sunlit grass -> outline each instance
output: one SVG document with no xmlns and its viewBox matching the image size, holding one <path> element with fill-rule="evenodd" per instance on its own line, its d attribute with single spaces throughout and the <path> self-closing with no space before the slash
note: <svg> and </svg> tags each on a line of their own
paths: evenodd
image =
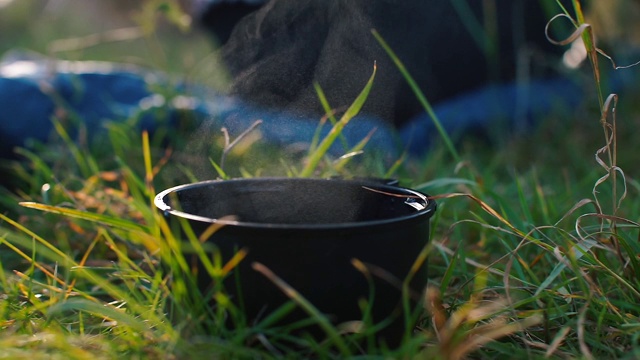
<svg viewBox="0 0 640 360">
<path fill-rule="evenodd" d="M 439 207 L 432 221 L 429 246 L 415 258 L 428 261 L 430 282 L 417 315 L 422 317 L 416 329 L 409 325 L 400 348 L 390 349 L 376 342 L 369 322 L 332 325 L 308 302 L 266 268 L 257 267 L 293 300 L 255 324 L 248 322 L 226 297 L 222 286 L 204 293 L 197 286 L 192 267 L 183 257 L 184 241 L 188 242 L 212 278 L 228 277 L 239 258 L 226 262 L 205 252 L 198 237 L 183 224 L 184 239 L 176 236 L 178 232 L 151 206 L 155 192 L 181 182 L 203 180 L 175 162 L 185 140 L 135 132 L 129 124 L 108 124 L 106 138 L 97 149 L 74 143 L 57 123 L 57 142 L 35 151 L 20 150 L 27 160 L 10 168 L 21 190 L 0 194 L 3 210 L 0 214 L 0 357 L 16 358 L 58 356 L 65 358 L 190 358 L 203 357 L 242 358 L 302 357 L 337 358 L 365 355 L 394 357 L 459 358 L 470 355 L 475 358 L 632 358 L 640 356 L 640 246 L 638 239 L 640 208 L 636 204 L 640 186 L 625 170 L 628 134 L 616 134 L 615 99 L 603 96 L 597 111 L 560 126 L 552 119 L 529 138 L 517 138 L 498 147 L 484 148 L 484 144 L 464 140 L 453 153 L 449 145 L 438 147 L 422 159 L 404 158 L 393 166 L 368 156 L 367 147 L 349 163 L 326 160 L 323 139 L 317 139 L 309 161 L 294 162 L 283 150 L 257 144 L 237 153 L 229 152 L 221 132 L 202 161 L 202 166 L 210 166 L 209 159 L 223 168 L 210 170 L 214 176 L 302 175 L 328 176 L 335 175 L 397 176 L 407 185 L 436 197 Z M 298 306 L 310 316 L 307 320 L 287 325 L 278 324 L 278 320 Z M 326 340 L 300 334 L 298 330 L 309 324 L 321 324 Z M 269 170 L 248 159 L 257 156 L 272 160 Z M 326 141 L 327 145 L 339 138 L 339 130 Z M 405 309 L 407 319 L 413 319 L 413 309 Z"/>
</svg>

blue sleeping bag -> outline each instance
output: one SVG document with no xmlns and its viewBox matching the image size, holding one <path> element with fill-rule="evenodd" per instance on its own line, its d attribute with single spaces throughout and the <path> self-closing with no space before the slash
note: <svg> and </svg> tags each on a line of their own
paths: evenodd
<svg viewBox="0 0 640 360">
<path fill-rule="evenodd" d="M 233 136 L 242 132 L 258 119 L 264 120 L 258 129 L 265 141 L 279 145 L 288 145 L 298 143 L 310 143 L 318 126 L 319 119 L 302 116 L 294 116 L 271 109 L 265 109 L 245 103 L 240 100 L 223 96 L 203 87 L 171 83 L 165 75 L 135 67 L 98 62 L 81 62 L 59 61 L 19 54 L 7 57 L 0 63 L 0 106 L 3 110 L 0 114 L 0 157 L 10 157 L 14 148 L 26 146 L 30 140 L 45 142 L 53 133 L 53 118 L 58 119 L 74 137 L 80 127 L 85 128 L 90 139 L 104 131 L 104 123 L 108 121 L 135 121 L 138 129 L 153 131 L 159 126 L 177 126 L 179 115 L 187 111 L 203 124 L 201 128 L 219 135 L 221 127 L 226 127 Z M 372 147 L 389 149 L 395 146 L 391 128 L 377 120 L 359 116 L 343 132 L 353 146 L 373 129 L 377 129 L 370 143 Z M 330 123 L 320 129 L 323 136 L 330 131 Z M 344 153 L 344 149 L 337 145 L 332 149 L 335 154 Z"/>
<path fill-rule="evenodd" d="M 239 99 L 226 97 L 204 87 L 172 83 L 165 74 L 135 67 L 99 62 L 69 62 L 18 53 L 5 56 L 0 66 L 0 157 L 12 157 L 14 147 L 28 146 L 30 139 L 45 142 L 53 135 L 53 118 L 57 118 L 72 136 L 76 136 L 80 128 L 86 129 L 89 139 L 102 133 L 106 121 L 132 121 L 139 130 L 146 129 L 153 132 L 158 126 L 177 127 L 180 115 L 187 111 L 202 125 L 201 129 L 214 132 L 216 137 L 223 126 L 234 136 L 245 130 L 258 118 L 264 121 L 258 128 L 264 141 L 281 146 L 310 143 L 318 126 L 319 118 L 284 113 L 275 109 L 267 109 L 251 105 Z M 571 109 L 581 102 L 582 96 L 580 88 L 567 79 L 535 80 L 525 84 L 508 84 L 487 86 L 434 105 L 434 110 L 448 133 L 457 135 L 498 126 L 517 131 L 530 128 L 538 118 L 558 109 Z M 406 149 L 413 155 L 424 155 L 438 136 L 431 118 L 426 113 L 415 118 L 398 130 L 375 118 L 359 115 L 349 123 L 343 132 L 349 147 L 354 145 L 376 129 L 367 147 L 394 156 Z M 341 155 L 347 150 L 339 141 L 332 149 L 333 155 Z M 327 123 L 322 130 L 323 137 L 329 132 L 331 125 Z"/>
</svg>

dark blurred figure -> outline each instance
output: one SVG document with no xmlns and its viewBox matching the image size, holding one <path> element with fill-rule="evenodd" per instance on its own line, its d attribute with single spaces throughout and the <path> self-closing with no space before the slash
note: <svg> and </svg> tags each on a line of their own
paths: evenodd
<svg viewBox="0 0 640 360">
<path fill-rule="evenodd" d="M 223 44 L 227 42 L 235 25 L 245 16 L 259 9 L 267 0 L 205 0 L 204 3 L 199 5 L 200 9 L 198 16 L 200 24 L 213 33 L 218 43 Z"/>
<path fill-rule="evenodd" d="M 312 82 L 317 81 L 324 90 L 332 107 L 349 105 L 361 90 L 371 73 L 374 62 L 379 66 L 376 80 L 363 112 L 400 127 L 423 110 L 396 66 L 371 34 L 371 29 L 376 29 L 397 54 L 433 104 L 489 84 L 511 82 L 519 74 L 542 79 L 552 72 L 549 65 L 540 63 L 539 59 L 558 54 L 562 50 L 549 44 L 544 35 L 545 24 L 551 16 L 544 9 L 550 5 L 548 1 L 526 0 L 457 0 L 447 1 L 425 0 L 271 0 L 239 21 L 226 41 L 226 32 L 215 27 L 230 24 L 218 19 L 233 20 L 256 5 L 225 1 L 212 1 L 202 20 L 226 43 L 219 51 L 232 76 L 229 94 L 254 104 L 300 117 L 323 114 Z"/>
<path fill-rule="evenodd" d="M 202 21 L 223 44 L 217 51 L 233 79 L 226 91 L 230 96 L 190 86 L 177 86 L 178 93 L 190 88 L 189 101 L 175 101 L 153 91 L 170 85 L 162 74 L 141 69 L 94 62 L 56 61 L 27 53 L 5 54 L 0 61 L 0 136 L 0 158 L 15 157 L 14 148 L 27 146 L 30 139 L 45 143 L 54 129 L 50 118 L 55 117 L 68 125 L 70 134 L 84 134 L 76 128 L 86 129 L 87 139 L 104 129 L 104 121 L 140 120 L 140 127 L 151 131 L 158 126 L 178 126 L 186 111 L 203 129 L 197 133 L 210 140 L 205 130 L 225 127 L 236 135 L 248 128 L 255 119 L 264 119 L 260 129 L 264 141 L 284 146 L 308 144 L 314 136 L 320 117 L 324 114 L 312 83 L 319 82 L 333 108 L 345 107 L 355 99 L 370 76 L 374 62 L 379 66 L 376 80 L 360 117 L 342 131 L 352 146 L 376 128 L 370 147 L 390 154 L 402 147 L 416 154 L 425 154 L 435 131 L 396 66 L 371 34 L 371 29 L 377 29 L 399 56 L 433 105 L 447 131 L 452 134 L 466 131 L 478 136 L 476 129 L 501 129 L 522 119 L 529 120 L 532 110 L 547 115 L 558 102 L 579 97 L 569 84 L 552 77 L 555 55 L 562 49 L 551 46 L 545 39 L 544 28 L 547 18 L 543 4 L 554 9 L 557 5 L 546 0 L 272 0 L 262 4 L 262 0 L 191 0 Z M 335 149 L 338 156 L 346 149 Z"/>
</svg>

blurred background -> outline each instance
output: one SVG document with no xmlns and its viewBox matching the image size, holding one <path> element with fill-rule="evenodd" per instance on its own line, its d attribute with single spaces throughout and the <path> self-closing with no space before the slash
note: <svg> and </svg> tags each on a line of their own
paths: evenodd
<svg viewBox="0 0 640 360">
<path fill-rule="evenodd" d="M 138 1 L 116 0 L 88 1 L 76 0 L 0 0 L 0 59 L 9 59 L 13 57 L 44 56 L 50 59 L 71 60 L 100 60 L 134 65 L 168 74 L 170 81 L 176 84 L 185 82 L 201 84 L 214 89 L 225 87 L 229 79 L 227 72 L 218 65 L 216 49 L 228 38 L 234 24 L 243 16 L 259 7 L 263 1 L 205 0 L 152 0 Z M 627 65 L 637 61 L 640 44 L 640 7 L 637 0 L 611 0 L 606 2 L 590 1 L 585 4 L 600 47 L 615 59 L 618 65 Z M 625 114 L 627 123 L 637 123 L 636 101 L 631 101 L 638 92 L 636 68 L 614 72 L 609 61 L 601 57 L 600 67 L 603 74 L 603 91 L 605 95 L 612 91 L 623 92 L 618 115 Z M 597 109 L 597 101 L 588 62 L 578 46 L 566 46 L 566 66 L 579 68 L 585 85 L 585 108 Z M 568 129 L 576 126 L 570 118 L 566 123 Z M 563 132 L 554 127 L 554 132 L 560 136 Z M 566 25 L 567 21 L 560 19 L 559 23 Z M 615 82 L 606 80 L 615 76 Z M 598 125 L 596 120 L 588 122 Z"/>
<path fill-rule="evenodd" d="M 203 6 L 196 1 L 136 1 L 116 0 L 110 1 L 54 0 L 2 0 L 0 4 L 0 54 L 6 55 L 9 51 L 26 50 L 65 60 L 101 60 L 135 64 L 185 76 L 197 76 L 196 72 L 206 65 L 206 60 L 216 46 L 216 41 L 198 25 L 197 17 Z M 202 81 L 207 81 L 209 77 L 197 77 Z"/>
</svg>

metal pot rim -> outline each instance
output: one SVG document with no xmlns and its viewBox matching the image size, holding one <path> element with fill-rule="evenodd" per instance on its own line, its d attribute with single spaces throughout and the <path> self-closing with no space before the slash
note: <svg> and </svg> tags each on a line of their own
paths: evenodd
<svg viewBox="0 0 640 360">
<path fill-rule="evenodd" d="M 370 228 L 386 225 L 397 225 L 418 220 L 428 220 L 436 210 L 436 203 L 425 194 L 411 189 L 397 186 L 381 184 L 380 182 L 361 180 L 326 179 L 314 178 L 292 178 L 267 177 L 263 178 L 256 178 L 221 180 L 209 180 L 175 186 L 167 189 L 157 194 L 154 200 L 154 205 L 166 215 L 168 214 L 194 221 L 243 228 L 259 229 L 316 230 L 340 230 Z M 260 182 L 263 181 L 298 181 L 321 182 L 340 182 L 348 184 L 359 184 L 385 191 L 396 191 L 400 190 L 412 196 L 417 196 L 426 202 L 426 207 L 411 214 L 386 219 L 354 222 L 316 224 L 296 224 L 262 223 L 210 218 L 181 211 L 171 207 L 163 200 L 167 195 L 181 190 L 212 185 L 223 182 Z"/>
</svg>

